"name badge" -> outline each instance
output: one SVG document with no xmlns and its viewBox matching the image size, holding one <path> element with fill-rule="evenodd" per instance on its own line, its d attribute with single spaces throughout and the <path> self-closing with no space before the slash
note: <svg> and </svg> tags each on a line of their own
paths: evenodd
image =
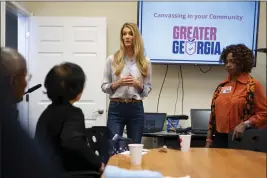
<svg viewBox="0 0 267 178">
<path fill-rule="evenodd" d="M 223 87 L 221 91 L 221 93 L 231 93 L 232 86 L 226 86 L 228 87 Z"/>
</svg>

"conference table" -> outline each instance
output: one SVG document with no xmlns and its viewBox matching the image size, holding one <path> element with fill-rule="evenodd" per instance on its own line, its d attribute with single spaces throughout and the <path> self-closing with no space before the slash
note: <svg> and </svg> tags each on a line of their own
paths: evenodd
<svg viewBox="0 0 267 178">
<path fill-rule="evenodd" d="M 266 178 L 266 153 L 255 152 L 251 151 L 228 149 L 202 148 L 192 148 L 187 152 L 181 152 L 180 150 L 168 149 L 167 148 L 167 152 L 160 152 L 159 149 L 152 149 L 144 155 L 143 154 L 142 163 L 140 166 L 133 166 L 130 161 L 130 155 L 119 154 L 112 156 L 108 162 L 108 165 L 111 165 L 126 169 L 133 170 L 149 170 L 156 171 L 160 172 L 163 176 L 176 177 L 181 177 L 190 176 L 190 178 L 253 178 L 251 177 L 260 178 Z"/>
</svg>

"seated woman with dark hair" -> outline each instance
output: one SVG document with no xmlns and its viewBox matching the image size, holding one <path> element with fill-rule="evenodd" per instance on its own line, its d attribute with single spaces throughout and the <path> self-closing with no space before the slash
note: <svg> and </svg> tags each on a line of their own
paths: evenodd
<svg viewBox="0 0 267 178">
<path fill-rule="evenodd" d="M 84 134 L 85 130 L 84 116 L 81 109 L 73 106 L 73 103 L 79 101 L 84 88 L 86 77 L 80 66 L 72 63 L 63 63 L 52 68 L 46 76 L 44 85 L 47 91 L 47 96 L 53 102 L 44 111 L 39 118 L 36 129 L 35 138 L 41 147 L 51 155 L 51 160 L 57 162 L 62 162 L 66 171 L 85 170 L 103 171 L 104 165 L 96 154 L 88 147 L 86 138 Z"/>
</svg>

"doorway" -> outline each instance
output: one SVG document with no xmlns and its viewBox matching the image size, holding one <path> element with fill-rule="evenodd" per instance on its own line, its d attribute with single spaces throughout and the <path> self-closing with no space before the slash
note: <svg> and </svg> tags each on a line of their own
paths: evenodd
<svg viewBox="0 0 267 178">
<path fill-rule="evenodd" d="M 7 8 L 6 11 L 6 29 L 5 42 L 5 46 L 8 47 L 12 48 L 17 50 L 18 48 L 18 17 L 16 13 L 12 12 L 13 11 L 9 8 Z"/>
<path fill-rule="evenodd" d="M 28 52 L 29 50 L 28 51 L 29 21 L 30 13 L 16 2 L 6 2 L 2 3 L 1 1 L 1 10 L 5 10 L 5 12 L 0 14 L 5 16 L 0 19 L 5 21 L 1 23 L 1 27 L 3 23 L 3 33 L 5 34 L 0 34 L 4 36 L 4 41 L 1 41 L 1 46 L 9 47 L 17 50 L 24 56 L 27 61 L 29 56 Z M 25 97 L 22 102 L 21 102 L 17 105 L 19 112 L 19 116 L 18 118 L 21 125 L 28 133 L 29 130 L 29 121 L 28 116 L 29 111 L 28 102 L 26 101 L 26 97 Z M 28 86 L 26 87 L 31 87 L 32 86 Z"/>
</svg>

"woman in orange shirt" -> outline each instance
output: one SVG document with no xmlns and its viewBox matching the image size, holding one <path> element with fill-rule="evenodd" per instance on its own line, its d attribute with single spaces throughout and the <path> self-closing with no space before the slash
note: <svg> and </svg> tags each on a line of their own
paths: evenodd
<svg viewBox="0 0 267 178">
<path fill-rule="evenodd" d="M 219 60 L 224 63 L 229 76 L 224 81 L 219 84 L 214 93 L 211 106 L 211 111 L 208 134 L 207 133 L 206 147 L 228 148 L 228 136 L 229 132 L 233 131 L 233 139 L 237 139 L 241 138 L 245 130 L 250 127 L 261 128 L 266 126 L 266 97 L 264 89 L 260 82 L 252 77 L 250 75 L 254 62 L 254 56 L 252 50 L 242 44 L 228 46 L 223 50 Z M 212 139 L 213 133 L 215 136 L 213 140 Z"/>
</svg>

